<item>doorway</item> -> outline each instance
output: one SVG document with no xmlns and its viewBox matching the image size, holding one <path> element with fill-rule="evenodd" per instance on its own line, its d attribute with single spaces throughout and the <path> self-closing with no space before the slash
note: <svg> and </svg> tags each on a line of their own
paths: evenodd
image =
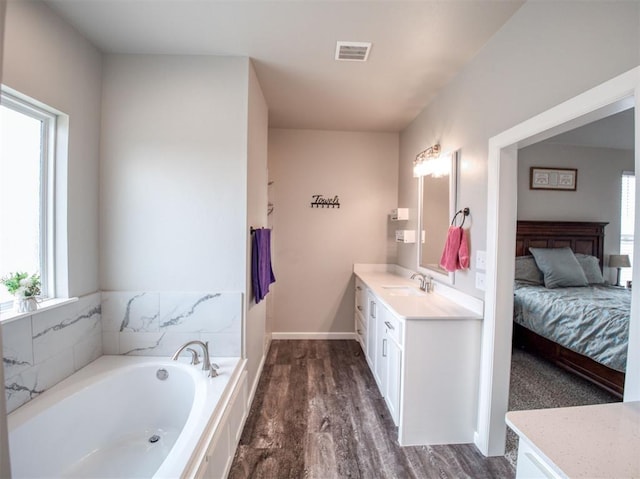
<svg viewBox="0 0 640 479">
<path fill-rule="evenodd" d="M 485 308 L 482 345 L 477 433 L 475 443 L 482 453 L 488 456 L 504 455 L 506 430 L 504 417 L 507 410 L 511 359 L 512 316 L 515 255 L 498 255 L 498 251 L 515 251 L 518 149 L 522 148 L 635 106 L 635 164 L 637 170 L 640 163 L 638 152 L 639 132 L 640 68 L 635 68 L 504 132 L 490 139 L 489 144 L 487 217 L 487 266 Z M 640 400 L 640 350 L 629 347 L 624 400 Z M 640 344 L 640 295 L 637 288 L 632 291 L 629 344 Z M 634 261 L 634 277 L 639 275 L 640 257 L 636 255 Z M 636 224 L 639 223 L 640 208 L 636 208 Z M 637 252 L 640 241 L 635 237 L 634 245 Z"/>
<path fill-rule="evenodd" d="M 628 186 L 634 176 L 634 108 L 623 111 L 518 150 L 518 165 L 516 259 L 514 290 L 513 338 L 508 411 L 577 406 L 620 402 L 626 359 L 631 291 L 625 286 L 617 286 L 617 269 L 609 266 L 623 253 L 633 258 L 634 194 Z M 543 282 L 542 275 L 525 243 L 531 246 L 556 248 L 572 243 L 577 265 L 586 277 L 562 278 L 549 290 Z M 516 460 L 518 440 L 516 434 L 508 428 L 505 457 L 514 465 Z M 543 182 L 553 174 L 563 177 L 578 180 L 571 185 L 548 185 Z M 621 268 L 628 277 L 622 278 L 622 284 L 631 279 L 631 268 Z M 542 186 L 531 184 L 534 178 L 542 182 Z"/>
</svg>

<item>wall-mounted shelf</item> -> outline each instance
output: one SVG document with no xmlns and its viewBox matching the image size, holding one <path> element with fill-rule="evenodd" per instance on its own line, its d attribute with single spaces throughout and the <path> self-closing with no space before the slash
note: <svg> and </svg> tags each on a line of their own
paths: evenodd
<svg viewBox="0 0 640 479">
<path fill-rule="evenodd" d="M 391 220 L 394 221 L 408 220 L 409 218 L 409 208 L 396 208 L 391 211 Z"/>
<path fill-rule="evenodd" d="M 416 239 L 416 234 L 415 230 L 396 230 L 395 234 L 396 240 L 396 242 L 405 243 L 415 243 Z"/>
</svg>

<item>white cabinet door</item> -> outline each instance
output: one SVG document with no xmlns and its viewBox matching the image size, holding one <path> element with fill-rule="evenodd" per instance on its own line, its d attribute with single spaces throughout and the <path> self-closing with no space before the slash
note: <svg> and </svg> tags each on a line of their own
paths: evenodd
<svg viewBox="0 0 640 479">
<path fill-rule="evenodd" d="M 375 296 L 369 293 L 367 295 L 368 308 L 367 306 L 368 314 L 368 318 L 366 328 L 366 332 L 367 336 L 366 341 L 366 359 L 372 371 L 375 371 L 376 349 L 377 323 L 377 306 Z"/>
<path fill-rule="evenodd" d="M 385 399 L 393 420 L 396 426 L 399 424 L 400 412 L 401 373 L 402 357 L 402 350 L 394 340 L 388 334 L 386 335 L 387 359 L 387 387 Z"/>
<path fill-rule="evenodd" d="M 552 469 L 550 465 L 537 454 L 531 446 L 528 440 L 520 436 L 518 446 L 518 453 L 516 479 L 559 479 L 560 476 Z"/>
<path fill-rule="evenodd" d="M 383 305 L 378 304 L 378 315 L 376 325 L 376 355 L 374 372 L 374 376 L 377 382 L 380 391 L 383 397 L 385 397 L 387 392 L 387 367 L 388 344 L 389 340 L 386 333 L 386 327 L 385 325 L 386 317 L 390 314 Z"/>
</svg>

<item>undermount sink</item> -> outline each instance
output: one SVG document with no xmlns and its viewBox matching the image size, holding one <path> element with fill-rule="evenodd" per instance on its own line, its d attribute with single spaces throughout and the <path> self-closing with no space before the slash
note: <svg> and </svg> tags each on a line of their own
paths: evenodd
<svg viewBox="0 0 640 479">
<path fill-rule="evenodd" d="M 393 285 L 387 286 L 382 286 L 382 288 L 388 291 L 390 295 L 395 296 L 422 296 L 426 294 L 426 293 L 415 288 L 407 286 Z"/>
</svg>

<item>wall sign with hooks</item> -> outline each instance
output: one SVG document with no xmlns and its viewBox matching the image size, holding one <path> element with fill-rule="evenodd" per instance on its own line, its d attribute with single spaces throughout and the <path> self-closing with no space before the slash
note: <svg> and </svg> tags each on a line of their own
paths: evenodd
<svg viewBox="0 0 640 479">
<path fill-rule="evenodd" d="M 332 198 L 327 198 L 322 195 L 312 195 L 312 199 L 311 206 L 313 208 L 340 208 L 340 203 L 338 195 L 336 195 Z"/>
</svg>

